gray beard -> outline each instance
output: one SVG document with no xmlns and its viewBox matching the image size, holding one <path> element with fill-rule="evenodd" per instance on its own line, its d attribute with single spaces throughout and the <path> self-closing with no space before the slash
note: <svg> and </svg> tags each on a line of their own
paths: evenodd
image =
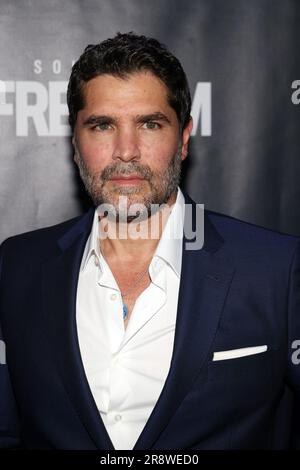
<svg viewBox="0 0 300 470">
<path fill-rule="evenodd" d="M 75 160 L 78 166 L 80 176 L 87 192 L 91 198 L 95 206 L 106 205 L 110 205 L 114 207 L 114 216 L 117 221 L 126 217 L 128 223 L 137 216 L 128 216 L 128 210 L 131 204 L 140 204 L 139 220 L 146 219 L 155 213 L 155 208 L 159 205 L 166 204 L 172 194 L 176 192 L 180 182 L 182 165 L 181 154 L 181 142 L 179 142 L 177 153 L 172 158 L 167 168 L 163 171 L 156 174 L 158 184 L 154 182 L 153 173 L 148 166 L 142 166 L 137 162 L 133 161 L 125 164 L 118 162 L 108 166 L 101 172 L 93 172 L 87 167 L 83 158 L 77 150 Z M 105 183 L 115 175 L 128 175 L 133 173 L 145 178 L 150 186 L 150 192 L 145 195 L 137 196 L 140 192 L 139 186 L 131 187 L 115 187 L 114 190 L 108 190 L 104 187 Z M 119 206 L 116 200 L 120 196 L 126 196 L 128 200 L 128 205 L 126 210 Z"/>
</svg>

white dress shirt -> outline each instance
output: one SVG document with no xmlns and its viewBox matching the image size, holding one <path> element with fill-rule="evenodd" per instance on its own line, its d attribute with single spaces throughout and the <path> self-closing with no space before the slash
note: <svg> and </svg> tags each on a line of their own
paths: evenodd
<svg viewBox="0 0 300 470">
<path fill-rule="evenodd" d="M 96 208 L 91 233 L 87 241 L 80 269 L 77 296 L 76 322 L 81 355 L 87 379 L 96 404 L 104 424 L 114 446 L 118 450 L 132 449 L 143 429 L 160 395 L 169 371 L 173 349 L 182 258 L 182 243 L 184 212 L 184 197 L 179 187 L 176 201 L 169 216 L 149 267 L 150 284 L 137 298 L 126 329 L 124 327 L 122 299 L 120 290 L 112 273 L 100 250 L 98 213 Z"/>
</svg>

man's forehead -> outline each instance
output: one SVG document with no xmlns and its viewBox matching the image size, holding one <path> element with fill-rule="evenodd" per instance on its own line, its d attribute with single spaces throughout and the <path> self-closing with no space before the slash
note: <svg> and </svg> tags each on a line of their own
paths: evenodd
<svg viewBox="0 0 300 470">
<path fill-rule="evenodd" d="M 85 83 L 83 95 L 83 108 L 80 110 L 84 113 L 100 115 L 108 115 L 114 118 L 121 114 L 128 114 L 137 116 L 160 112 L 169 116 L 170 119 L 175 112 L 168 102 L 168 92 L 167 88 L 163 82 L 152 74 L 147 73 L 136 73 L 128 76 L 125 79 L 111 75 L 103 74 L 96 77 Z"/>
<path fill-rule="evenodd" d="M 121 77 L 109 74 L 101 74 L 82 84 L 82 90 L 86 99 L 94 98 L 95 94 L 105 96 L 113 100 L 115 96 L 138 94 L 142 95 L 153 94 L 158 94 L 167 98 L 168 93 L 168 89 L 162 80 L 150 72 L 135 72 Z"/>
</svg>

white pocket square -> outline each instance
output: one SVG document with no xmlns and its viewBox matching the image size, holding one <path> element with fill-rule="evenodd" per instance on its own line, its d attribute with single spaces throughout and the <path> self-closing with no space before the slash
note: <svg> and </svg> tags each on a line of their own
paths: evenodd
<svg viewBox="0 0 300 470">
<path fill-rule="evenodd" d="M 214 352 L 213 357 L 213 361 L 224 360 L 242 357 L 261 353 L 267 351 L 267 345 L 261 345 L 263 346 L 258 346 L 242 348 L 230 350 Z"/>
</svg>

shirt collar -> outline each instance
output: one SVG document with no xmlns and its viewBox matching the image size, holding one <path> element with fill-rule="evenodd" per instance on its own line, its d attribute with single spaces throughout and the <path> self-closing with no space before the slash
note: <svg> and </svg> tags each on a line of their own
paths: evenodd
<svg viewBox="0 0 300 470">
<path fill-rule="evenodd" d="M 91 232 L 86 244 L 84 252 L 82 259 L 81 267 L 81 271 L 85 271 L 90 260 L 95 256 L 98 261 L 99 266 L 101 266 L 100 259 L 100 251 L 98 242 L 99 226 L 98 218 L 98 214 L 97 207 L 94 212 L 93 222 Z"/>
<path fill-rule="evenodd" d="M 157 247 L 153 258 L 157 257 L 162 259 L 169 264 L 179 278 L 181 273 L 182 249 L 183 225 L 184 218 L 185 202 L 183 194 L 179 187 L 178 188 L 176 200 L 163 231 Z"/>
<path fill-rule="evenodd" d="M 160 239 L 153 257 L 153 261 L 155 257 L 161 259 L 171 267 L 179 278 L 181 273 L 182 249 L 183 226 L 185 206 L 185 202 L 183 194 L 180 188 L 178 186 L 177 196 L 166 224 L 164 228 Z M 98 240 L 99 231 L 98 212 L 96 207 L 94 214 L 93 222 L 91 232 L 86 244 L 81 265 L 81 271 L 84 271 L 92 258 L 96 259 L 101 271 L 101 255 Z"/>
</svg>

